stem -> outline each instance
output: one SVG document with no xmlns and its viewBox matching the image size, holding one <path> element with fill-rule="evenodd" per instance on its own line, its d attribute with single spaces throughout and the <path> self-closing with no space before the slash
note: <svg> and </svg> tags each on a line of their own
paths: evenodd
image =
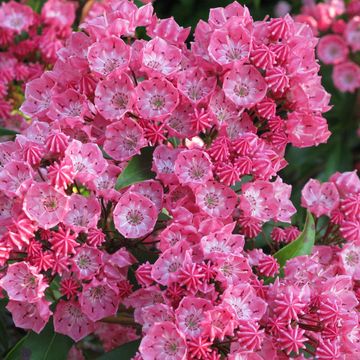
<svg viewBox="0 0 360 360">
<path fill-rule="evenodd" d="M 107 317 L 101 320 L 102 322 L 109 323 L 119 324 L 123 325 L 132 326 L 138 327 L 140 325 L 136 323 L 132 317 L 122 313 L 121 313 L 116 316 Z"/>
</svg>

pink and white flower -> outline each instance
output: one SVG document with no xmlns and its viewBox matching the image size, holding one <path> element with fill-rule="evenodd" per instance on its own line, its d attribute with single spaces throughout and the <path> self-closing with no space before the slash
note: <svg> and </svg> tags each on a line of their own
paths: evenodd
<svg viewBox="0 0 360 360">
<path fill-rule="evenodd" d="M 69 209 L 68 206 L 68 197 L 63 193 L 55 189 L 51 186 L 45 183 L 34 183 L 29 189 L 24 197 L 23 210 L 30 219 L 37 222 L 39 226 L 48 229 L 54 227 L 63 220 Z"/>
<path fill-rule="evenodd" d="M 121 197 L 114 210 L 113 214 L 115 227 L 125 238 L 137 238 L 145 236 L 153 230 L 157 219 L 157 212 L 155 204 L 150 200 L 144 196 L 137 193 L 127 192 Z"/>
</svg>

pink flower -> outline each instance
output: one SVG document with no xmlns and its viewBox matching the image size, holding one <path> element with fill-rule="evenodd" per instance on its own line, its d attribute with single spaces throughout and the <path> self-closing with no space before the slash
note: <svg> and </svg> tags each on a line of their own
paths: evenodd
<svg viewBox="0 0 360 360">
<path fill-rule="evenodd" d="M 75 250 L 76 254 L 72 259 L 73 269 L 76 273 L 79 279 L 84 279 L 88 280 L 93 278 L 100 270 L 100 267 L 103 263 L 103 253 L 99 250 L 95 248 L 91 247 L 87 245 L 84 245 Z"/>
<path fill-rule="evenodd" d="M 179 153 L 181 152 L 181 149 L 174 149 L 165 145 L 160 145 L 155 148 L 153 155 L 153 160 L 152 169 L 156 174 L 156 178 L 160 180 L 166 184 L 173 183 L 177 183 L 177 177 L 174 173 L 175 166 L 175 162 Z"/>
<path fill-rule="evenodd" d="M 73 301 L 68 301 L 60 300 L 58 304 L 54 313 L 54 328 L 56 332 L 66 335 L 70 337 L 77 342 L 94 331 L 94 325 L 88 317 L 81 311 L 80 306 L 77 302 Z"/>
<path fill-rule="evenodd" d="M 252 320 L 256 321 L 260 320 L 266 311 L 267 305 L 264 300 L 256 296 L 255 290 L 250 285 L 245 283 L 246 284 L 239 284 L 235 286 L 229 286 L 224 293 L 222 303 L 229 306 L 229 308 L 239 320 Z"/>
<path fill-rule="evenodd" d="M 208 50 L 209 50 L 209 54 L 213 59 L 215 61 L 221 65 L 225 65 L 237 63 L 242 63 L 248 60 L 251 44 L 251 36 L 249 32 L 246 28 L 239 24 L 235 20 L 233 21 L 229 21 L 225 27 L 214 31 L 211 37 Z"/>
<path fill-rule="evenodd" d="M 266 70 L 266 75 L 265 79 L 267 83 L 268 88 L 278 94 L 280 94 L 284 92 L 289 86 L 289 78 L 284 68 L 277 66 L 274 67 Z"/>
<path fill-rule="evenodd" d="M 217 89 L 212 95 L 209 104 L 210 112 L 215 116 L 217 120 L 220 124 L 224 123 L 229 125 L 228 120 L 233 119 L 231 118 L 236 118 L 239 112 L 236 107 L 225 95 L 224 91 L 221 89 Z"/>
<path fill-rule="evenodd" d="M 26 301 L 22 302 L 18 301 L 10 300 L 6 308 L 11 312 L 14 323 L 16 327 L 21 328 L 27 330 L 31 330 L 39 334 L 43 329 L 47 323 L 52 313 L 49 308 L 50 302 L 41 299 L 37 301 L 32 303 Z"/>
<path fill-rule="evenodd" d="M 286 131 L 290 141 L 294 146 L 299 147 L 303 147 L 316 146 L 322 143 L 325 143 L 331 134 L 328 129 L 327 122 L 323 117 L 304 112 L 301 113 L 293 112 L 288 115 L 288 119 L 286 122 Z"/>
<path fill-rule="evenodd" d="M 329 359 L 335 360 L 339 360 L 342 358 L 342 354 L 339 351 L 339 347 L 338 342 L 330 340 L 331 339 L 321 339 L 318 346 L 316 350 L 316 355 L 319 360 L 331 360 Z"/>
<path fill-rule="evenodd" d="M 75 177 L 75 173 L 72 164 L 68 161 L 63 161 L 60 163 L 56 163 L 56 162 L 48 168 L 48 177 L 51 185 L 53 185 L 55 189 L 62 190 L 60 189 L 66 190 L 67 187 L 72 183 L 73 183 Z"/>
<path fill-rule="evenodd" d="M 210 258 L 214 257 L 216 259 L 219 255 L 219 253 L 229 255 L 241 251 L 244 245 L 244 236 L 237 234 L 232 234 L 233 228 L 234 230 L 235 223 L 230 223 L 218 231 L 205 236 L 201 238 L 201 246 L 204 253 L 204 258 Z"/>
<path fill-rule="evenodd" d="M 164 322 L 155 323 L 150 329 L 146 335 L 142 340 L 139 349 L 142 356 L 143 360 L 155 360 L 161 354 L 172 360 L 186 360 L 187 349 L 184 335 L 179 331 L 173 323 L 164 321 Z"/>
<path fill-rule="evenodd" d="M 121 197 L 116 206 L 113 213 L 114 221 L 115 226 L 120 233 L 127 238 L 138 238 L 144 236 L 153 230 L 157 219 L 157 213 L 155 205 L 153 202 L 144 196 L 137 193 L 127 192 Z"/>
<path fill-rule="evenodd" d="M 172 112 L 176 107 L 178 103 L 179 97 L 177 90 L 167 79 L 152 79 L 143 81 L 135 89 L 137 99 L 136 106 L 140 116 L 146 119 L 156 119 L 161 120 L 172 113 Z"/>
<path fill-rule="evenodd" d="M 123 73 L 124 74 L 112 74 L 97 84 L 95 92 L 95 103 L 96 107 L 102 116 L 109 120 L 119 120 L 129 111 L 131 111 L 134 101 L 134 86 L 132 81 L 127 74 Z"/>
<path fill-rule="evenodd" d="M 10 1 L 9 3 L 3 3 L 0 8 L 0 21 L 1 27 L 19 34 L 23 31 L 27 31 L 30 26 L 35 22 L 35 15 L 31 8 L 28 6 L 18 3 L 14 1 Z"/>
<path fill-rule="evenodd" d="M 241 321 L 239 326 L 239 330 L 236 335 L 237 335 L 237 340 L 239 345 L 243 348 L 249 351 L 259 350 L 261 347 L 264 335 L 264 331 L 259 329 L 259 326 L 255 322 L 249 321 Z"/>
<path fill-rule="evenodd" d="M 190 69 L 182 71 L 178 77 L 178 81 L 177 88 L 191 103 L 198 104 L 199 102 L 204 100 L 213 93 L 216 85 L 216 78 L 211 76 L 207 76 L 205 72 L 200 68 L 190 68 Z"/>
<path fill-rule="evenodd" d="M 125 69 L 128 65 L 130 60 L 130 50 L 129 46 L 125 44 L 123 40 L 114 36 L 112 36 L 101 40 L 101 41 L 93 43 L 89 48 L 87 57 L 89 62 L 90 69 L 100 76 L 105 77 L 113 72 L 118 71 Z"/>
<path fill-rule="evenodd" d="M 214 269 L 217 272 L 216 279 L 222 283 L 225 289 L 229 285 L 236 285 L 242 282 L 248 281 L 252 273 L 252 271 L 250 267 L 247 259 L 242 256 L 229 254 L 225 256 L 219 253 L 211 259 L 215 262 Z"/>
<path fill-rule="evenodd" d="M 360 32 L 359 28 L 360 24 L 360 16 L 355 16 L 350 20 L 346 26 L 344 36 L 347 43 L 352 49 L 355 53 L 356 52 L 360 50 L 360 44 L 359 46 L 360 40 Z"/>
<path fill-rule="evenodd" d="M 107 164 L 106 160 L 104 159 L 101 151 L 97 145 L 90 143 L 84 144 L 77 140 L 73 140 L 69 145 L 65 153 L 66 156 L 71 162 L 77 178 L 81 181 L 87 181 L 92 180 L 103 173 L 106 170 Z"/>
<path fill-rule="evenodd" d="M 341 173 L 337 172 L 332 175 L 329 180 L 335 183 L 340 195 L 342 198 L 347 196 L 351 194 L 355 194 L 360 193 L 360 179 L 358 175 L 356 170 L 353 170 L 355 171 Z"/>
<path fill-rule="evenodd" d="M 155 180 L 148 180 L 139 183 L 133 184 L 129 189 L 129 191 L 133 193 L 137 193 L 147 198 L 153 202 L 156 207 L 158 213 L 162 210 L 163 206 L 163 203 L 164 191 L 162 186 L 161 183 Z"/>
<path fill-rule="evenodd" d="M 250 54 L 250 58 L 253 64 L 259 68 L 264 70 L 273 68 L 273 67 L 276 63 L 276 55 L 271 49 L 271 48 L 263 44 L 260 45 L 254 46 L 253 45 L 253 49 Z"/>
<path fill-rule="evenodd" d="M 100 282 L 95 277 L 90 283 L 84 286 L 82 291 L 79 297 L 79 302 L 81 307 L 81 311 L 91 320 L 95 322 L 105 317 L 110 316 L 114 316 L 117 311 L 120 299 L 116 291 L 108 284 L 106 279 Z"/>
<path fill-rule="evenodd" d="M 296 213 L 296 209 L 292 203 L 290 199 L 291 195 L 291 185 L 286 185 L 288 184 L 283 183 L 279 176 L 274 183 L 273 181 L 274 195 L 275 199 L 279 202 L 279 212 L 276 217 L 279 221 L 286 222 L 290 222 L 290 217 Z"/>
<path fill-rule="evenodd" d="M 107 126 L 105 134 L 104 150 L 112 157 L 116 160 L 122 161 L 130 159 L 133 156 L 140 153 L 140 149 L 146 145 L 146 142 L 144 138 L 143 130 L 138 123 L 133 120 L 129 117 L 126 117 L 120 121 L 115 122 L 111 125 Z"/>
<path fill-rule="evenodd" d="M 148 34 L 152 37 L 157 36 L 167 41 L 172 44 L 176 45 L 180 45 L 184 43 L 190 32 L 190 28 L 183 28 L 177 24 L 173 17 L 165 19 L 159 19 L 155 16 L 153 16 L 150 26 L 148 28 Z"/>
<path fill-rule="evenodd" d="M 331 182 L 327 182 L 322 184 L 317 180 L 311 179 L 305 186 L 302 191 L 302 206 L 306 207 L 318 217 L 322 215 L 328 215 L 329 217 L 331 211 L 337 207 L 339 203 L 339 195 L 335 185 Z"/>
<path fill-rule="evenodd" d="M 59 227 L 58 231 L 52 234 L 52 235 L 49 240 L 49 241 L 52 245 L 52 250 L 54 250 L 57 255 L 60 255 L 65 256 L 69 254 L 74 254 L 76 253 L 75 248 L 81 245 L 76 241 L 76 239 L 77 235 L 71 233 L 70 229 L 65 230 L 61 227 Z"/>
<path fill-rule="evenodd" d="M 3 168 L 0 173 L 0 189 L 6 193 L 11 196 L 20 196 L 26 192 L 31 184 L 34 175 L 32 170 L 27 162 L 17 161 L 9 161 Z"/>
<path fill-rule="evenodd" d="M 272 183 L 264 181 L 256 181 L 244 184 L 242 188 L 242 194 L 240 197 L 240 209 L 243 210 L 245 215 L 252 217 L 261 221 L 266 221 L 276 216 L 278 204 L 276 199 L 274 198 L 273 187 Z"/>
<path fill-rule="evenodd" d="M 332 77 L 335 85 L 340 91 L 347 92 L 353 92 L 360 87 L 360 67 L 354 63 L 350 61 L 341 64 L 335 65 L 334 68 Z"/>
<path fill-rule="evenodd" d="M 64 92 L 60 94 L 53 96 L 47 115 L 53 120 L 68 125 L 72 127 L 79 123 L 81 124 L 83 122 L 85 113 L 87 110 L 87 106 L 85 101 L 85 97 L 74 90 L 69 89 Z"/>
<path fill-rule="evenodd" d="M 266 94 L 267 88 L 266 82 L 258 70 L 253 65 L 240 65 L 234 67 L 225 77 L 223 87 L 226 96 L 236 105 L 246 108 L 250 108 L 264 98 Z"/>
<path fill-rule="evenodd" d="M 53 227 L 63 220 L 68 210 L 68 197 L 61 192 L 56 190 L 51 186 L 45 183 L 34 183 L 27 192 L 24 198 L 23 209 L 26 214 L 31 220 L 36 221 L 39 225 L 45 229 L 48 229 Z"/>
<path fill-rule="evenodd" d="M 196 190 L 196 202 L 199 207 L 205 212 L 211 216 L 217 217 L 226 218 L 231 215 L 235 207 L 237 201 L 237 197 L 234 191 L 229 188 L 214 181 L 210 181 L 200 186 Z"/>
<path fill-rule="evenodd" d="M 300 349 L 305 348 L 305 344 L 304 344 L 307 339 L 304 335 L 305 331 L 301 329 L 296 325 L 293 329 L 290 325 L 287 329 L 285 329 L 280 332 L 280 336 L 278 340 L 281 349 L 285 351 L 288 356 L 292 351 L 296 354 L 298 354 Z"/>
<path fill-rule="evenodd" d="M 0 279 L 0 285 L 7 293 L 10 300 L 34 303 L 40 300 L 44 295 L 44 291 L 48 286 L 43 279 L 43 275 L 38 273 L 35 267 L 31 266 L 26 262 L 20 262 L 9 265 L 6 275 Z"/>
<path fill-rule="evenodd" d="M 202 335 L 203 331 L 201 324 L 204 319 L 204 313 L 209 310 L 213 309 L 212 303 L 208 300 L 190 297 L 183 298 L 175 312 L 176 322 L 179 329 L 187 338 L 194 338 L 198 337 Z"/>
<path fill-rule="evenodd" d="M 356 280 L 360 280 L 360 247 L 359 245 L 351 244 L 351 243 L 345 245 L 339 254 L 341 266 L 344 270 L 345 274 L 347 274 L 351 276 Z"/>
<path fill-rule="evenodd" d="M 64 224 L 69 227 L 76 232 L 87 232 L 91 228 L 95 228 L 100 217 L 101 210 L 99 202 L 96 198 L 92 197 L 87 198 L 83 196 L 76 194 L 72 194 L 69 199 L 68 205 L 69 210 L 63 220 Z"/>
<path fill-rule="evenodd" d="M 188 245 L 183 242 L 180 242 L 162 253 L 153 266 L 151 273 L 152 278 L 162 285 L 168 285 L 177 280 L 178 273 L 185 260 L 187 256 Z"/>
<path fill-rule="evenodd" d="M 193 107 L 191 103 L 184 97 L 180 97 L 180 101 L 177 107 L 172 113 L 166 120 L 166 127 L 168 128 L 169 134 L 181 138 L 190 138 L 196 135 L 196 131 L 194 129 L 192 122 L 191 114 L 193 113 Z"/>
<path fill-rule="evenodd" d="M 212 165 L 209 156 L 204 152 L 200 150 L 183 150 L 177 157 L 175 162 L 175 166 L 174 171 L 179 180 L 183 184 L 205 184 L 208 180 L 212 179 Z"/>
<path fill-rule="evenodd" d="M 347 58 L 349 50 L 345 42 L 341 36 L 337 35 L 326 35 L 320 39 L 317 49 L 319 59 L 326 64 L 338 64 L 344 62 Z"/>
<path fill-rule="evenodd" d="M 63 29 L 70 27 L 74 23 L 75 17 L 76 3 L 68 1 L 54 0 L 48 0 L 42 8 L 41 15 L 44 18 L 45 22 L 51 25 L 56 25 Z"/>
<path fill-rule="evenodd" d="M 168 76 L 174 73 L 179 70 L 180 63 L 182 59 L 182 55 L 181 51 L 178 47 L 169 44 L 164 40 L 158 37 L 156 37 L 145 44 L 143 50 L 143 54 L 142 61 L 144 68 L 151 76 L 157 73 L 161 75 Z"/>
<path fill-rule="evenodd" d="M 45 72 L 40 78 L 32 80 L 26 84 L 25 95 L 25 100 L 20 109 L 23 113 L 31 117 L 37 117 L 41 120 L 46 118 L 46 113 L 48 112 L 51 99 L 53 92 L 53 88 L 55 83 Z"/>
<path fill-rule="evenodd" d="M 224 307 L 219 306 L 204 313 L 204 319 L 202 323 L 203 329 L 204 334 L 208 334 L 212 342 L 216 338 L 222 341 L 226 335 L 232 336 L 235 325 L 234 317 L 230 311 Z"/>
</svg>

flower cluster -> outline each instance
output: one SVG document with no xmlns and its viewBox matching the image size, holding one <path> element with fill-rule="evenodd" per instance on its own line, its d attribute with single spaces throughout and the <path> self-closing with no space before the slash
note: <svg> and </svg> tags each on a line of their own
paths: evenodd
<svg viewBox="0 0 360 360">
<path fill-rule="evenodd" d="M 323 225 L 322 241 L 324 245 L 334 245 L 342 243 L 344 239 L 346 243 L 342 248 L 339 254 L 341 266 L 346 273 L 352 276 L 355 281 L 360 280 L 360 181 L 355 171 L 354 172 L 338 173 L 333 174 L 328 182 L 320 183 L 319 181 L 312 179 L 306 184 L 302 192 L 302 205 L 310 211 L 317 217 L 324 216 L 328 218 L 328 222 Z"/>
<path fill-rule="evenodd" d="M 0 143 L 0 288 L 9 299 L 7 309 L 11 312 L 16 326 L 40 332 L 52 316 L 55 331 L 70 336 L 76 343 L 93 332 L 103 343 L 106 351 L 134 339 L 142 338 L 136 359 L 150 360 L 221 359 L 280 359 L 316 355 L 318 360 L 359 355 L 357 305 L 359 295 L 351 271 L 334 260 L 340 250 L 334 247 L 316 247 L 312 255 L 291 259 L 282 270 L 274 249 L 256 249 L 256 238 L 265 223 L 276 225 L 270 235 L 276 248 L 295 240 L 300 232 L 290 221 L 296 210 L 290 199 L 291 186 L 284 183 L 277 173 L 287 165 L 283 155 L 288 144 L 299 147 L 312 146 L 325 142 L 330 134 L 322 114 L 328 110 L 329 96 L 322 87 L 314 50 L 317 42 L 308 26 L 294 21 L 290 16 L 253 21 L 247 8 L 235 2 L 225 8 L 211 9 L 208 22 L 200 21 L 189 49 L 185 42 L 191 30 L 180 27 L 173 19 L 157 19 L 150 2 L 140 8 L 128 0 L 104 3 L 99 14 L 94 11 L 59 51 L 53 68 L 27 84 L 21 111 L 32 119 L 31 124 L 12 141 Z M 337 175 L 334 186 L 311 190 L 304 188 L 304 204 L 318 216 L 333 211 L 340 202 L 341 183 L 349 187 L 347 174 Z M 149 40 L 137 39 L 137 33 L 145 29 Z M 355 221 L 345 214 L 341 225 L 347 235 L 346 221 Z M 348 208 L 355 201 L 346 191 Z M 342 203 L 341 211 L 348 212 Z"/>
<path fill-rule="evenodd" d="M 310 2 L 303 7 L 301 15 L 296 17 L 297 21 L 302 21 L 308 23 L 313 29 L 314 33 L 321 38 L 317 47 L 317 53 L 318 57 L 324 64 L 333 66 L 332 75 L 333 82 L 336 88 L 342 92 L 355 92 L 360 86 L 360 65 L 359 61 L 360 39 L 360 10 L 359 1 L 355 0 L 348 2 L 341 0 L 330 0 L 323 3 Z"/>
<path fill-rule="evenodd" d="M 48 0 L 44 5 L 39 16 L 30 6 L 13 1 L 3 2 L 0 7 L 0 119 L 1 126 L 15 130 L 23 130 L 26 126 L 24 119 L 17 111 L 23 100 L 24 83 L 40 76 L 46 67 L 51 66 L 56 60 L 56 53 L 64 44 L 65 39 L 70 35 L 75 17 L 76 4 L 70 1 L 62 0 Z"/>
</svg>

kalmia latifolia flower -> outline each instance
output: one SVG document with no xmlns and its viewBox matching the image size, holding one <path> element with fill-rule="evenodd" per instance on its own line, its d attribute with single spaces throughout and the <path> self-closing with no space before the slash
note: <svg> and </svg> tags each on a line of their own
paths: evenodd
<svg viewBox="0 0 360 360">
<path fill-rule="evenodd" d="M 17 130 L 24 130 L 28 125 L 21 115 L 12 111 L 17 111 L 21 104 L 24 90 L 25 83 L 36 78 L 33 88 L 38 92 L 31 94 L 32 99 L 25 108 L 27 112 L 41 116 L 48 111 L 49 96 L 54 83 L 51 79 L 37 79 L 47 67 L 52 67 L 57 59 L 56 53 L 65 43 L 72 30 L 72 25 L 75 19 L 76 3 L 65 0 L 49 0 L 44 4 L 41 14 L 37 14 L 28 4 L 11 1 L 0 5 L 0 48 L 1 52 L 0 65 L 0 72 L 1 76 L 0 85 L 2 102 L 0 102 L 1 126 Z M 24 91 L 29 94 L 28 90 Z"/>
<path fill-rule="evenodd" d="M 66 1 L 49 0 L 38 16 L 24 4 L 11 1 L 0 6 L 0 46 L 2 51 L 0 61 L 0 115 L 8 122 L 13 107 L 8 94 L 15 84 L 27 82 L 21 112 L 28 119 L 17 128 L 18 134 L 0 143 L 0 287 L 16 327 L 39 332 L 52 320 L 55 332 L 66 335 L 78 342 L 91 335 L 69 355 L 80 357 L 95 336 L 106 351 L 140 338 L 136 360 L 300 359 L 304 357 L 357 359 L 359 354 L 360 181 L 356 173 L 336 173 L 325 183 L 312 179 L 303 187 L 301 203 L 316 220 L 316 229 L 305 229 L 305 236 L 291 220 L 296 211 L 291 199 L 291 187 L 278 175 L 287 165 L 284 155 L 288 147 L 310 147 L 326 142 L 330 134 L 323 114 L 329 110 L 329 96 L 322 86 L 315 54 L 316 40 L 310 27 L 287 16 L 254 21 L 247 8 L 235 2 L 223 8 L 211 9 L 208 20 L 197 23 L 192 44 L 186 42 L 190 29 L 183 28 L 172 18 L 159 20 L 150 1 L 139 7 L 131 0 L 117 0 L 94 3 L 77 32 L 69 32 L 76 6 Z M 343 30 L 322 39 L 316 52 L 324 62 L 334 65 L 335 85 L 355 91 L 357 65 L 348 59 L 357 48 L 357 16 L 353 16 Z M 303 255 L 283 261 L 277 251 L 288 245 L 291 250 L 316 230 L 316 245 Z M 43 65 L 21 61 L 35 58 L 53 64 L 42 72 Z M 30 37 L 14 47 L 14 37 L 26 32 Z M 330 19 L 322 18 L 321 31 L 330 28 Z M 146 32 L 146 37 L 138 39 L 137 34 Z"/>
<path fill-rule="evenodd" d="M 296 17 L 297 20 L 310 25 L 316 36 L 320 31 L 320 39 L 317 48 L 317 54 L 320 60 L 325 64 L 332 65 L 332 79 L 335 86 L 340 92 L 354 92 L 360 88 L 360 69 L 359 62 L 355 60 L 360 49 L 360 32 L 359 28 L 360 20 L 360 12 L 353 10 L 358 2 L 354 1 L 347 3 L 343 1 L 327 1 L 327 2 L 315 4 L 309 3 L 302 7 L 301 14 Z"/>
</svg>

